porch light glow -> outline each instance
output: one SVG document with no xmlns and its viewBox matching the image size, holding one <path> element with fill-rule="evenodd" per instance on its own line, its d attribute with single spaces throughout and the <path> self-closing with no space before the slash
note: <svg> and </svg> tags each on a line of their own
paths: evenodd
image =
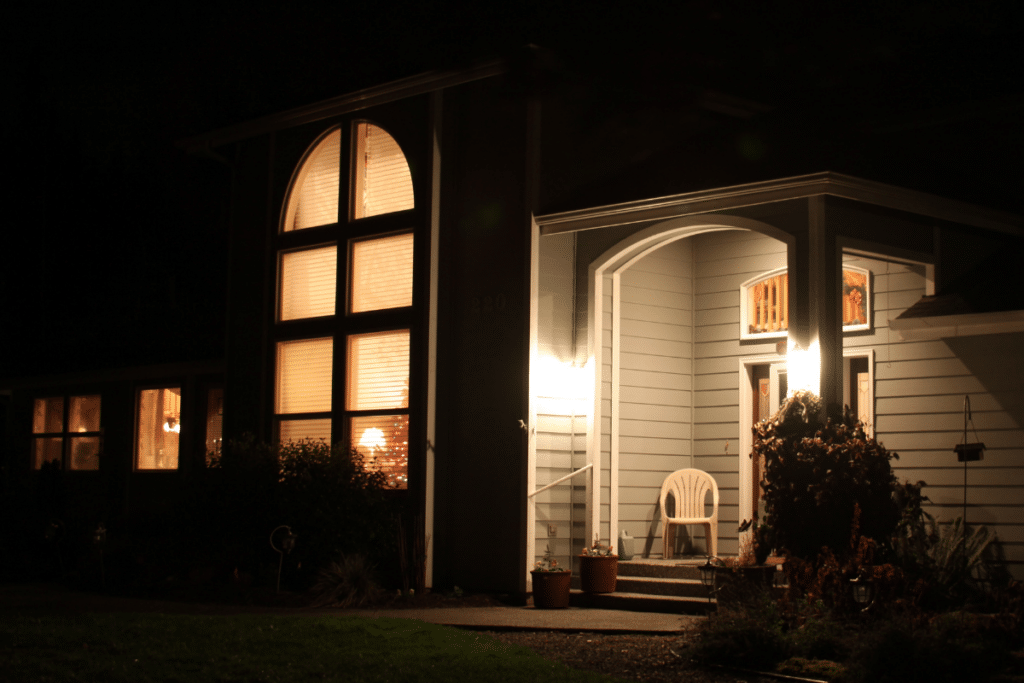
<svg viewBox="0 0 1024 683">
<path fill-rule="evenodd" d="M 578 400 L 586 397 L 588 388 L 588 366 L 579 366 L 574 363 L 560 361 L 553 357 L 544 356 L 539 359 L 534 375 L 536 390 L 536 395 L 540 397 L 570 400 Z"/>
<path fill-rule="evenodd" d="M 821 356 L 818 340 L 813 340 L 806 351 L 802 349 L 791 337 L 788 341 L 788 347 L 786 360 L 788 376 L 788 387 L 787 398 L 792 397 L 797 391 L 808 391 L 815 395 L 820 395 Z"/>
<path fill-rule="evenodd" d="M 173 417 L 167 417 L 163 425 L 163 432 L 169 432 L 180 433 L 180 423 L 177 418 Z"/>
</svg>

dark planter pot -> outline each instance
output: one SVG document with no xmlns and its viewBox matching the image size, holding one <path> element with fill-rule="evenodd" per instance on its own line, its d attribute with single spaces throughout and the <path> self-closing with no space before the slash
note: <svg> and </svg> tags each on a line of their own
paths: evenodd
<svg viewBox="0 0 1024 683">
<path fill-rule="evenodd" d="M 757 565 L 740 567 L 715 567 L 715 596 L 719 604 L 735 604 L 743 601 L 766 589 L 773 587 L 776 569 L 775 565 Z"/>
<path fill-rule="evenodd" d="M 541 609 L 563 609 L 569 606 L 571 574 L 569 571 L 559 572 L 545 572 L 531 571 L 532 578 L 534 607 Z"/>
<path fill-rule="evenodd" d="M 614 555 L 610 556 L 598 556 L 580 555 L 580 577 L 582 590 L 587 593 L 610 593 L 615 591 L 616 586 L 618 557 Z"/>
</svg>

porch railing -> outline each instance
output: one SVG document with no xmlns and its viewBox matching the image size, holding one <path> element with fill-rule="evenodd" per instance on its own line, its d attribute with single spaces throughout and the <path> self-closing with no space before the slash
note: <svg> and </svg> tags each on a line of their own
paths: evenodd
<svg viewBox="0 0 1024 683">
<path fill-rule="evenodd" d="M 538 494 L 561 483 L 570 479 L 575 476 L 592 468 L 593 464 L 591 463 L 542 487 L 531 493 L 526 497 L 532 498 Z"/>
</svg>

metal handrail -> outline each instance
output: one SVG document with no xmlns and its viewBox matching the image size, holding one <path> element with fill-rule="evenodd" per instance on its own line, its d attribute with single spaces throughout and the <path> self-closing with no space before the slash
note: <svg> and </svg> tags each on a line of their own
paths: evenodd
<svg viewBox="0 0 1024 683">
<path fill-rule="evenodd" d="M 591 463 L 569 474 L 562 477 L 555 481 L 550 483 L 530 494 L 526 497 L 531 498 L 542 492 L 563 482 L 593 467 L 593 464 Z"/>
</svg>

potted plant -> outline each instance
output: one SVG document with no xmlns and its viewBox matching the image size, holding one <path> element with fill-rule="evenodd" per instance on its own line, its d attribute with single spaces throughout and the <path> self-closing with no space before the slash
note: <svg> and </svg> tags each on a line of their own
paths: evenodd
<svg viewBox="0 0 1024 683">
<path fill-rule="evenodd" d="M 618 556 L 614 554 L 611 545 L 602 545 L 597 537 L 590 548 L 584 548 L 580 557 L 580 574 L 582 590 L 587 593 L 610 593 L 615 591 L 617 576 L 617 566 Z"/>
<path fill-rule="evenodd" d="M 558 609 L 567 608 L 569 604 L 571 574 L 570 570 L 559 565 L 548 544 L 542 560 L 538 561 L 531 572 L 533 591 L 534 607 L 542 609 Z"/>
</svg>

